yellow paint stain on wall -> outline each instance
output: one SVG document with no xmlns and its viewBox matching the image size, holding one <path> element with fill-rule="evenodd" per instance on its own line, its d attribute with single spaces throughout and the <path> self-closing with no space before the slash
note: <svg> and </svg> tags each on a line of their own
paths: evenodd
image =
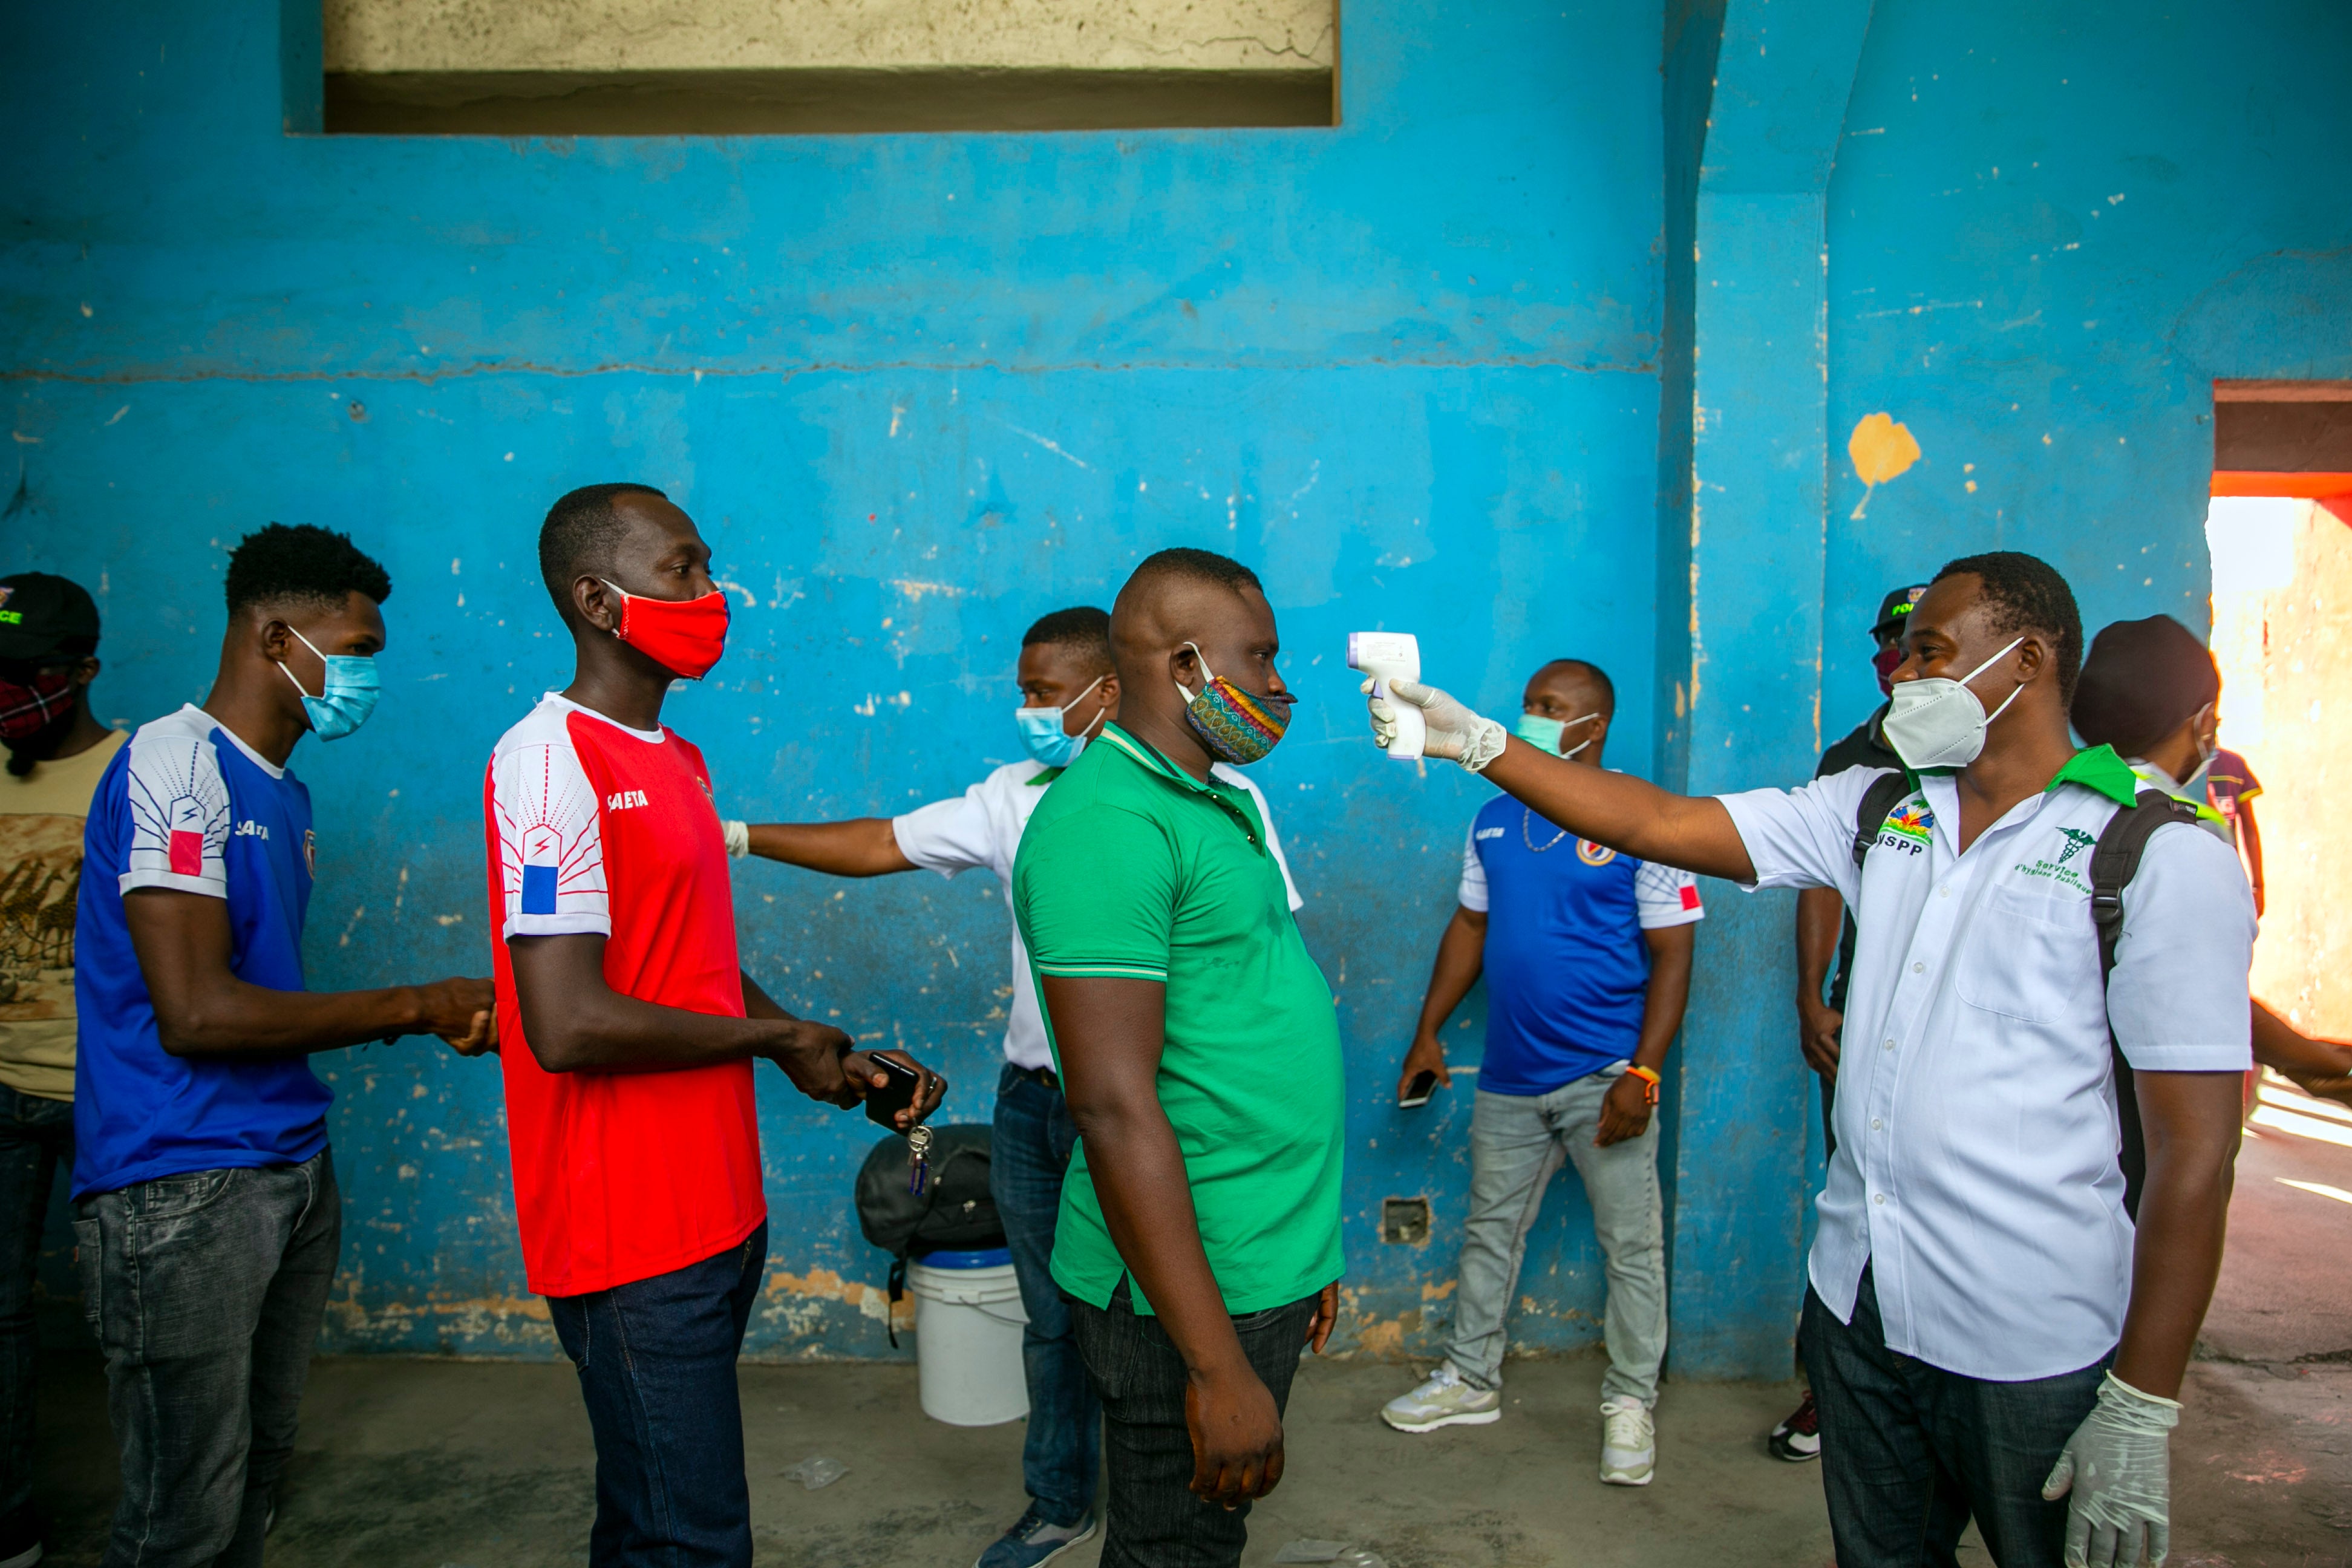
<svg viewBox="0 0 2352 1568">
<path fill-rule="evenodd" d="M 837 1300 L 877 1321 L 887 1318 L 902 1326 L 914 1321 L 914 1297 L 910 1291 L 893 1309 L 886 1290 L 845 1279 L 831 1269 L 814 1268 L 803 1276 L 781 1269 L 772 1270 L 764 1293 L 772 1302 L 782 1302 L 787 1296 L 814 1300 Z"/>
<path fill-rule="evenodd" d="M 1850 516 L 1855 521 L 1864 518 L 1870 495 L 1876 486 L 1889 481 L 1907 471 L 1921 457 L 1921 447 L 1907 427 L 1885 412 L 1870 414 L 1858 422 L 1848 438 L 1848 452 L 1856 474 L 1865 485 L 1865 494 Z"/>
<path fill-rule="evenodd" d="M 1450 1298 L 1455 1289 L 1459 1280 L 1449 1279 L 1441 1284 L 1424 1283 L 1422 1288 L 1422 1297 L 1424 1302 L 1441 1300 Z"/>
<path fill-rule="evenodd" d="M 1400 1321 L 1384 1321 L 1367 1324 L 1359 1335 L 1359 1349 L 1361 1353 L 1381 1358 L 1401 1357 L 1402 1353 L 1403 1326 Z"/>
</svg>

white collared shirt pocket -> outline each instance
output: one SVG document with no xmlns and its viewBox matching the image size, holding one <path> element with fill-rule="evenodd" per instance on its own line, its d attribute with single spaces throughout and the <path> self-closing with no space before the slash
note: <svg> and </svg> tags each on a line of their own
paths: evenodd
<svg viewBox="0 0 2352 1568">
<path fill-rule="evenodd" d="M 1974 921 L 1966 952 L 1954 978 L 1958 998 L 1970 1007 L 2033 1024 L 2075 1023 L 2081 1015 L 2104 1016 L 2104 998 L 2095 933 L 2086 897 L 2065 891 L 2055 897 L 2036 888 L 2004 884 L 1991 889 Z"/>
</svg>

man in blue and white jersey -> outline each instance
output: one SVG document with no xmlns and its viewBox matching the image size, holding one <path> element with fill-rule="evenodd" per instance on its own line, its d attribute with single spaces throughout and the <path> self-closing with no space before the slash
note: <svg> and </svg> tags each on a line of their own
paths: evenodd
<svg viewBox="0 0 2352 1568">
<path fill-rule="evenodd" d="M 122 1481 L 105 1565 L 259 1564 L 275 1482 L 293 1443 L 299 1394 L 340 1251 L 340 1206 L 324 1121 L 331 1093 L 309 1068 L 309 1054 L 410 1033 L 436 1033 L 469 1055 L 489 1044 L 491 983 L 478 978 L 350 993 L 307 992 L 299 947 L 316 864 L 310 798 L 286 763 L 301 735 L 347 736 L 373 710 L 388 575 L 340 533 L 271 524 L 239 543 L 226 570 L 228 625 L 211 695 L 139 729 L 107 768 L 89 809 L 77 922 L 74 1222 L 82 1287 L 104 1350 Z"/>
<path fill-rule="evenodd" d="M 1654 1472 L 1654 1408 L 1667 1332 L 1662 1203 L 1654 1113 L 1663 1065 L 1686 1006 L 1696 923 L 1705 913 L 1690 874 L 1630 858 L 1567 832 L 1508 796 L 1497 796 L 1477 813 L 1465 848 L 1457 905 L 1442 940 L 1399 1095 L 1425 1071 L 1450 1084 L 1439 1031 L 1484 970 L 1489 1018 L 1471 1130 L 1473 1176 L 1448 1359 L 1429 1380 L 1383 1407 L 1387 1424 L 1407 1433 L 1498 1419 L 1506 1321 L 1525 1245 L 1550 1179 L 1563 1162 L 1574 1163 L 1591 1204 L 1608 1279 L 1601 1480 L 1646 1486 Z M 1527 684 L 1517 733 L 1549 752 L 1598 768 L 1613 710 L 1613 686 L 1600 668 L 1579 659 L 1547 663 Z"/>
</svg>

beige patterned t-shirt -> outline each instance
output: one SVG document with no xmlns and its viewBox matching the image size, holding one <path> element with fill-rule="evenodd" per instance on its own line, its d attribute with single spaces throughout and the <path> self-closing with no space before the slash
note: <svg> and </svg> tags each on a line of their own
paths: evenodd
<svg viewBox="0 0 2352 1568">
<path fill-rule="evenodd" d="M 114 731 L 96 744 L 71 757 L 37 765 L 23 779 L 0 770 L 0 1083 L 26 1095 L 62 1100 L 72 1100 L 77 1024 L 73 966 L 76 910 L 87 812 L 102 774 L 129 735 Z"/>
</svg>

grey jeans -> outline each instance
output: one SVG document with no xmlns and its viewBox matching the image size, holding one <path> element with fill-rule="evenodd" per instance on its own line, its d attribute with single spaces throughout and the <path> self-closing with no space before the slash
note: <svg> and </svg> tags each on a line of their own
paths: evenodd
<svg viewBox="0 0 2352 1568">
<path fill-rule="evenodd" d="M 1476 1092 L 1472 1128 L 1473 1176 L 1448 1358 L 1466 1381 L 1480 1388 L 1497 1388 L 1507 1343 L 1506 1322 L 1529 1230 L 1539 1214 L 1545 1189 L 1564 1161 L 1572 1161 L 1584 1184 L 1604 1258 L 1607 1281 L 1605 1340 L 1611 1364 L 1603 1379 L 1603 1396 L 1633 1398 L 1654 1405 L 1667 1335 L 1662 1196 L 1657 1172 L 1658 1125 L 1654 1115 L 1642 1135 L 1601 1149 L 1594 1142 L 1602 1099 L 1623 1069 L 1615 1068 L 1588 1076 L 1539 1097 Z"/>
<path fill-rule="evenodd" d="M 274 1486 L 294 1443 L 298 1406 L 339 1256 L 341 1205 L 328 1150 L 301 1164 L 211 1170 L 156 1179 L 79 1201 L 73 1220 L 85 1309 L 106 1354 L 110 1416 L 120 1451 L 122 1488 L 103 1563 L 106 1568 L 252 1568 L 258 1564 Z"/>
</svg>

